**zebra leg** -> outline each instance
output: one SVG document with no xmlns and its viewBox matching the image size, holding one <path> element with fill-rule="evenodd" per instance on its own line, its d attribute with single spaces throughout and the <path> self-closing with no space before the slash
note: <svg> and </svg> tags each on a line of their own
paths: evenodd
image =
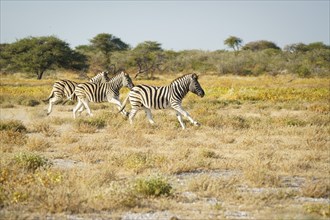
<svg viewBox="0 0 330 220">
<path fill-rule="evenodd" d="M 88 99 L 87 98 L 85 99 L 81 99 L 82 102 L 84 107 L 85 107 L 87 112 L 89 116 L 93 116 L 93 114 L 92 114 L 88 103 Z"/>
<path fill-rule="evenodd" d="M 174 108 L 174 109 L 185 117 L 188 118 L 191 123 L 196 126 L 200 126 L 200 124 L 191 117 L 189 113 L 184 110 L 181 106 L 177 106 L 175 107 Z"/>
<path fill-rule="evenodd" d="M 74 109 L 73 110 L 73 116 L 74 120 L 76 117 L 76 113 L 79 108 L 81 108 L 81 107 L 83 104 L 79 98 L 78 99 L 78 103 Z"/>
<path fill-rule="evenodd" d="M 55 98 L 51 98 L 49 101 L 49 105 L 47 113 L 48 116 L 52 111 L 53 105 L 57 104 L 61 99 L 58 97 L 53 97 Z"/>
<path fill-rule="evenodd" d="M 155 123 L 152 116 L 151 111 L 151 110 L 145 107 L 144 108 L 145 112 L 147 116 L 148 120 L 151 124 L 154 124 Z"/>
<path fill-rule="evenodd" d="M 120 102 L 117 98 L 114 97 L 109 99 L 108 100 L 109 103 L 113 103 L 113 104 L 117 105 L 118 110 L 120 110 L 122 106 Z M 127 117 L 129 114 L 129 113 L 125 111 L 125 110 L 124 108 L 121 112 L 121 114 L 122 114 Z"/>
<path fill-rule="evenodd" d="M 182 119 L 182 114 L 180 112 L 176 111 L 176 115 L 180 124 L 182 127 L 182 129 L 185 129 L 185 125 Z"/>
<path fill-rule="evenodd" d="M 129 114 L 129 118 L 131 126 L 133 123 L 133 119 L 138 111 L 139 109 L 132 108 L 131 112 Z"/>
<path fill-rule="evenodd" d="M 83 111 L 85 108 L 83 104 L 78 111 L 79 116 Z"/>
</svg>

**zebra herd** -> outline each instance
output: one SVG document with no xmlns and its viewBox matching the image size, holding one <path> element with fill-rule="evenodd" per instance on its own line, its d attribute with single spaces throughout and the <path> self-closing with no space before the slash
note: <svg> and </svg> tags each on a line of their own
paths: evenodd
<svg viewBox="0 0 330 220">
<path fill-rule="evenodd" d="M 182 128 L 185 129 L 185 125 L 182 119 L 182 115 L 188 119 L 193 125 L 199 126 L 200 124 L 192 118 L 188 112 L 183 109 L 181 105 L 183 99 L 189 91 L 201 97 L 202 97 L 206 94 L 198 81 L 198 77 L 195 73 L 184 75 L 174 80 L 168 85 L 166 86 L 134 85 L 128 73 L 123 71 L 110 78 L 109 79 L 108 72 L 102 72 L 91 78 L 89 82 L 82 83 L 78 83 L 68 80 L 60 80 L 54 83 L 51 93 L 48 98 L 44 101 L 49 103 L 47 114 L 48 116 L 52 111 L 53 105 L 62 102 L 63 104 L 70 100 L 78 101 L 77 105 L 73 108 L 73 117 L 76 118 L 77 110 L 80 114 L 85 108 L 89 116 L 93 116 L 89 106 L 89 102 L 93 102 L 97 103 L 104 102 L 109 102 L 117 105 L 119 112 L 128 117 L 131 124 L 133 123 L 133 119 L 138 111 L 142 108 L 145 112 L 148 120 L 151 124 L 155 124 L 151 113 L 151 109 L 165 109 L 170 107 L 175 110 L 179 122 Z M 122 87 L 128 87 L 130 90 L 122 105 L 119 99 L 119 92 Z M 129 99 L 131 106 L 131 110 L 129 113 L 125 111 L 125 107 Z"/>
</svg>

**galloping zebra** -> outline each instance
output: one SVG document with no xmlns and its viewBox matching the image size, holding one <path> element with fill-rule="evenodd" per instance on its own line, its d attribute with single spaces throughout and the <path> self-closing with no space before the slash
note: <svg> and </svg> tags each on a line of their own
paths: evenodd
<svg viewBox="0 0 330 220">
<path fill-rule="evenodd" d="M 55 82 L 53 86 L 52 90 L 48 98 L 42 101 L 47 102 L 49 99 L 49 105 L 47 113 L 48 116 L 52 111 L 52 108 L 54 104 L 58 104 L 58 103 L 62 102 L 64 97 L 70 97 L 72 98 L 70 99 L 75 101 L 77 99 L 75 95 L 72 96 L 76 86 L 79 83 L 69 80 L 60 80 L 56 82 Z M 109 81 L 108 72 L 105 71 L 98 74 L 89 80 L 90 82 L 98 84 L 102 82 L 106 82 Z"/>
<path fill-rule="evenodd" d="M 124 109 L 128 99 L 130 101 L 132 108 L 131 112 L 129 114 L 129 119 L 131 124 L 133 123 L 133 119 L 139 109 L 143 108 L 145 111 L 148 119 L 151 124 L 155 124 L 154 123 L 150 109 L 164 109 L 169 107 L 173 108 L 176 112 L 177 117 L 183 129 L 186 129 L 182 119 L 182 115 L 188 118 L 192 124 L 197 126 L 200 124 L 192 118 L 181 106 L 182 100 L 189 91 L 201 97 L 203 97 L 205 93 L 198 81 L 198 76 L 195 74 L 188 74 L 174 80 L 167 86 L 158 87 L 145 85 L 138 85 L 132 88 L 127 97 L 124 101 L 122 107 L 120 111 Z"/>
<path fill-rule="evenodd" d="M 87 113 L 92 117 L 92 114 L 88 104 L 90 102 L 94 102 L 98 103 L 107 101 L 113 103 L 117 105 L 119 110 L 121 108 L 121 104 L 119 100 L 119 90 L 124 86 L 130 89 L 134 86 L 130 77 L 126 72 L 122 72 L 112 77 L 108 82 L 104 83 L 96 84 L 88 82 L 86 83 L 78 84 L 75 89 L 74 93 L 77 97 L 78 103 L 73 110 L 73 116 L 75 119 L 77 110 L 84 107 L 87 109 Z M 122 113 L 127 116 L 127 112 Z M 80 113 L 83 110 L 79 110 Z"/>
</svg>

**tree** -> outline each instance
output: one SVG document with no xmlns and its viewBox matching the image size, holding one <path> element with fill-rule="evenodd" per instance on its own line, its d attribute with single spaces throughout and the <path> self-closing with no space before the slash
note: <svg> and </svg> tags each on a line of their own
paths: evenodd
<svg viewBox="0 0 330 220">
<path fill-rule="evenodd" d="M 302 52 L 306 52 L 308 49 L 306 45 L 302 43 L 296 43 L 294 44 L 287 45 L 284 47 L 284 51 L 290 52 L 291 53 Z"/>
<path fill-rule="evenodd" d="M 224 42 L 224 44 L 231 48 L 235 51 L 238 51 L 241 46 L 241 45 L 243 41 L 243 40 L 239 38 L 234 36 L 231 36 L 227 38 Z"/>
<path fill-rule="evenodd" d="M 243 46 L 242 49 L 245 50 L 259 51 L 267 49 L 273 49 L 280 50 L 280 49 L 275 43 L 268 41 L 264 40 L 260 40 L 258 41 L 250 42 Z"/>
<path fill-rule="evenodd" d="M 30 37 L 19 40 L 5 47 L 3 53 L 2 57 L 6 57 L 5 58 L 9 64 L 6 68 L 10 70 L 31 72 L 37 74 L 37 79 L 41 79 L 43 75 L 46 70 L 51 69 L 58 67 L 66 68 L 81 69 L 86 68 L 86 63 L 85 65 L 86 58 L 85 56 L 75 51 L 71 50 L 67 43 L 53 36 L 46 37 Z"/>
<path fill-rule="evenodd" d="M 99 51 L 104 55 L 105 59 L 106 66 L 103 68 L 109 68 L 111 59 L 110 58 L 112 52 L 119 51 L 123 51 L 129 49 L 129 45 L 125 43 L 119 38 L 111 34 L 104 33 L 100 33 L 90 40 L 91 44 L 91 47 L 98 51 Z"/>
<path fill-rule="evenodd" d="M 1 71 L 5 71 L 9 69 L 10 65 L 10 61 L 8 52 L 7 52 L 10 45 L 11 44 L 0 44 L 0 67 Z"/>
<path fill-rule="evenodd" d="M 315 50 L 319 50 L 326 49 L 324 50 L 330 49 L 330 46 L 326 45 L 322 42 L 314 42 L 307 45 L 302 43 L 299 43 L 287 45 L 284 48 L 284 50 L 292 53 L 303 52 L 311 51 Z"/>
<path fill-rule="evenodd" d="M 163 49 L 161 48 L 161 44 L 155 41 L 146 41 L 144 42 L 139 44 L 133 49 L 133 53 L 132 57 L 133 61 L 133 65 L 136 65 L 138 68 L 138 73 L 136 76 L 140 73 L 144 72 L 148 75 L 150 73 L 151 73 L 150 78 L 153 78 L 153 73 L 156 69 L 160 70 L 160 67 L 163 63 L 165 58 L 163 53 Z"/>
</svg>

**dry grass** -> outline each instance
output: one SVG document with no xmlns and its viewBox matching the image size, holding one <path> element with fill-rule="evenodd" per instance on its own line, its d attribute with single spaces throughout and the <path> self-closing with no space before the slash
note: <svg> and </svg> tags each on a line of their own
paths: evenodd
<svg viewBox="0 0 330 220">
<path fill-rule="evenodd" d="M 49 217 L 66 218 L 70 215 L 79 218 L 119 218 L 135 213 L 155 213 L 154 218 L 175 219 L 233 219 L 238 218 L 271 219 L 327 219 L 329 215 L 330 188 L 329 175 L 329 128 L 329 79 L 301 79 L 288 76 L 269 77 L 203 76 L 199 79 L 207 94 L 203 99 L 189 93 L 182 104 L 202 126 L 197 128 L 186 122 L 187 130 L 181 129 L 173 111 L 153 111 L 156 124 L 150 126 L 142 110 L 137 116 L 132 127 L 112 104 L 91 105 L 95 117 L 91 118 L 83 114 L 76 120 L 72 119 L 72 105 L 55 106 L 52 115 L 47 117 L 45 111 L 46 105 L 24 105 L 30 100 L 39 101 L 48 96 L 54 78 L 38 81 L 17 76 L 13 79 L 4 77 L 1 82 L 0 161 L 0 215 L 7 219 Z M 152 81 L 134 81 L 140 83 L 159 85 L 168 84 L 176 75 Z M 121 100 L 129 91 L 123 88 Z"/>
</svg>

